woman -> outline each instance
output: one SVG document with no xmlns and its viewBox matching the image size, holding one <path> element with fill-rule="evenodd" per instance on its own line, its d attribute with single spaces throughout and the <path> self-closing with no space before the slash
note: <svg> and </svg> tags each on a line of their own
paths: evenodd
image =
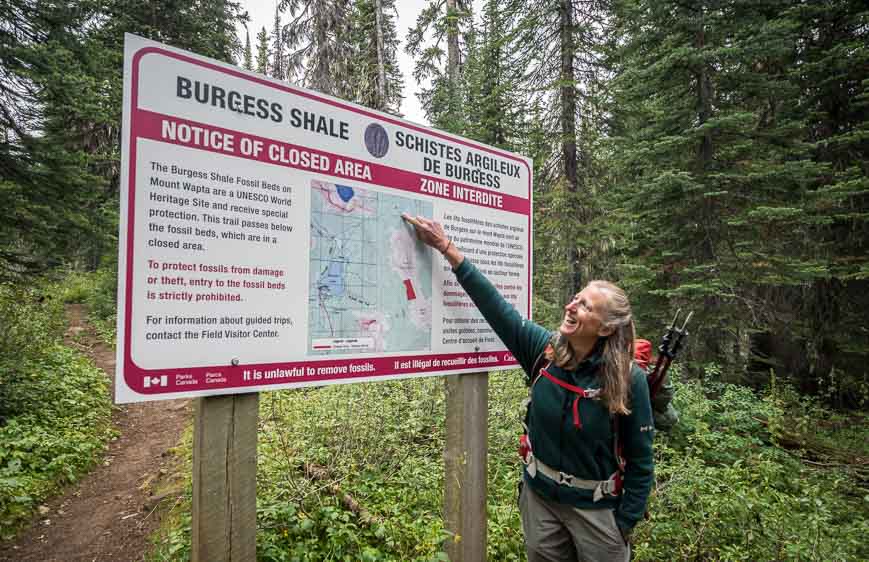
<svg viewBox="0 0 869 562">
<path fill-rule="evenodd" d="M 565 314 L 557 332 L 553 334 L 532 322 L 524 320 L 449 239 L 440 224 L 428 218 L 401 216 L 414 227 L 420 240 L 441 252 L 475 305 L 533 381 L 527 423 L 532 452 L 526 456 L 520 504 L 528 561 L 628 561 L 630 556 L 629 536 L 636 523 L 642 518 L 653 480 L 652 443 L 654 428 L 645 375 L 633 362 L 634 328 L 628 299 L 622 290 L 608 282 L 593 281 L 564 306 Z M 619 442 L 625 469 L 620 471 L 615 442 Z"/>
</svg>

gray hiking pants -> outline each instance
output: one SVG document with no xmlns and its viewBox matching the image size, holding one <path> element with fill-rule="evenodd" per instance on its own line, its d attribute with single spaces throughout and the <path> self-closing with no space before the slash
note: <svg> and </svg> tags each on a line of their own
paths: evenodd
<svg viewBox="0 0 869 562">
<path fill-rule="evenodd" d="M 628 562 L 630 557 L 630 547 L 625 544 L 616 524 L 613 510 L 607 508 L 599 509 L 581 509 L 548 501 L 541 497 L 524 483 L 520 496 L 520 509 L 528 562 L 572 562 L 576 561 L 599 562 Z"/>
</svg>

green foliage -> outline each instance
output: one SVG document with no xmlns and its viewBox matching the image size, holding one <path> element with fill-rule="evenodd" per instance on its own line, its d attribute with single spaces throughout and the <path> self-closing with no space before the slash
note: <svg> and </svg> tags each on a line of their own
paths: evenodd
<svg viewBox="0 0 869 562">
<path fill-rule="evenodd" d="M 265 75 L 269 75 L 269 59 L 270 55 L 269 44 L 269 37 L 265 27 L 262 27 L 256 37 L 257 44 L 256 49 L 256 63 L 255 72 Z"/>
<path fill-rule="evenodd" d="M 263 431 L 259 451 L 261 481 L 259 509 L 260 541 L 273 548 L 312 560 L 323 559 L 330 551 L 337 558 L 362 559 L 365 555 L 381 561 L 390 552 L 405 560 L 434 560 L 444 533 L 437 506 L 443 487 L 439 445 L 443 424 L 443 399 L 438 380 L 426 379 L 409 384 L 395 383 L 340 386 L 267 395 L 262 404 Z M 365 512 L 350 513 L 344 494 L 351 496 Z"/>
<path fill-rule="evenodd" d="M 171 484 L 171 495 L 177 498 L 175 502 L 168 510 L 163 512 L 162 525 L 150 538 L 153 546 L 144 555 L 144 559 L 150 562 L 161 560 L 190 560 L 190 543 L 191 515 L 190 508 L 192 489 L 192 459 L 190 454 L 193 441 L 193 429 L 191 425 L 183 433 L 178 446 L 172 449 L 179 479 Z"/>
<path fill-rule="evenodd" d="M 59 344 L 64 324 L 60 300 L 47 291 L 26 291 L 0 285 L 0 538 L 10 538 L 20 523 L 28 519 L 34 507 L 64 484 L 74 481 L 90 464 L 110 436 L 110 399 L 107 376 L 79 354 Z"/>
<path fill-rule="evenodd" d="M 445 538 L 439 513 L 442 494 L 443 382 L 436 378 L 401 382 L 347 385 L 264 394 L 261 401 L 258 453 L 258 555 L 260 560 L 444 560 L 440 547 Z M 156 560 L 173 560 L 189 551 L 189 518 L 185 514 L 168 533 L 155 554 Z M 345 500 L 349 496 L 355 504 Z"/>
<path fill-rule="evenodd" d="M 830 414 L 817 406 L 809 408 L 791 393 L 786 396 L 771 394 L 759 399 L 750 389 L 721 383 L 676 383 L 676 402 L 682 418 L 676 432 L 656 435 L 656 469 L 657 487 L 650 504 L 651 520 L 639 526 L 635 535 L 636 560 L 682 559 L 695 560 L 862 560 L 866 555 L 864 537 L 869 525 L 865 485 L 846 467 L 815 469 L 805 452 L 790 452 L 777 446 L 776 427 L 796 428 L 809 434 Z M 837 448 L 848 450 L 854 430 L 866 442 L 866 424 L 828 433 Z"/>
<path fill-rule="evenodd" d="M 63 278 L 57 289 L 57 295 L 60 301 L 65 304 L 84 303 L 92 291 L 92 275 L 85 272 L 75 271 L 69 271 Z"/>
<path fill-rule="evenodd" d="M 47 352 L 60 342 L 65 325 L 61 300 L 57 298 L 52 287 L 46 286 L 27 290 L 6 284 L 0 284 L 0 423 L 30 410 L 40 399 L 38 387 L 33 387 L 31 379 L 33 374 L 29 369 L 33 361 L 41 361 Z"/>
<path fill-rule="evenodd" d="M 64 484 L 76 481 L 78 476 L 88 468 L 112 433 L 109 423 L 111 410 L 108 380 L 103 372 L 72 350 L 58 345 L 45 350 L 42 359 L 29 358 L 21 363 L 16 386 L 16 408 L 22 411 L 6 420 L 6 424 L 0 427 L 0 537 L 9 538 L 19 524 L 28 519 L 34 507 Z"/>
<path fill-rule="evenodd" d="M 650 502 L 651 519 L 640 524 L 635 533 L 635 560 L 863 560 L 867 554 L 863 538 L 869 527 L 866 481 L 846 465 L 819 470 L 806 451 L 785 449 L 782 445 L 784 430 L 812 436 L 822 424 L 829 449 L 866 455 L 867 426 L 865 418 L 852 424 L 826 422 L 832 415 L 818 404 L 802 400 L 783 387 L 761 397 L 748 388 L 718 383 L 676 382 L 676 402 L 682 419 L 675 430 L 655 436 L 657 485 Z M 345 385 L 264 394 L 261 402 L 258 459 L 258 559 L 263 560 L 444 560 L 443 541 L 448 540 L 441 522 L 443 480 L 444 400 L 442 380 L 425 378 L 393 382 Z M 516 494 L 521 469 L 516 450 L 521 414 L 520 402 L 527 392 L 520 372 L 491 373 L 489 387 L 488 560 L 525 560 Z M 189 508 L 186 504 L 158 548 L 155 560 L 179 560 L 189 553 Z"/>
<path fill-rule="evenodd" d="M 675 306 L 695 308 L 698 326 L 689 350 L 706 385 L 683 383 L 676 392 L 682 423 L 657 442 L 659 486 L 653 498 L 652 519 L 637 530 L 637 559 L 866 559 L 866 488 L 866 417 L 832 412 L 775 381 L 793 376 L 801 393 L 814 393 L 829 404 L 861 406 L 869 400 L 867 204 L 869 15 L 863 2 L 621 0 L 614 3 L 486 1 L 480 26 L 471 18 L 471 2 L 429 2 L 406 39 L 418 82 L 432 80 L 420 98 L 435 126 L 529 155 L 535 167 L 535 317 L 551 325 L 576 279 L 613 278 L 630 291 L 641 334 L 659 330 Z M 0 6 L 0 280 L 28 281 L 56 266 L 93 269 L 115 254 L 122 41 L 127 31 L 230 62 L 240 53 L 234 24 L 245 19 L 238 4 L 226 1 L 37 3 L 11 0 Z M 263 400 L 260 466 L 260 555 L 265 559 L 438 559 L 445 536 L 439 517 L 442 483 L 443 400 L 439 381 L 422 380 L 275 393 Z M 73 468 L 84 466 L 102 429 L 96 421 L 78 451 L 68 451 L 73 403 L 95 374 L 58 349 L 61 302 L 86 302 L 103 336 L 113 335 L 116 271 L 110 264 L 93 274 L 71 276 L 59 293 L 0 285 L 0 514 L 20 519 L 54 481 L 72 478 L 53 464 L 43 486 L 29 476 L 56 456 Z M 388 104 L 372 103 L 374 5 L 370 0 L 281 1 L 270 53 L 265 28 L 257 36 L 257 68 L 285 80 L 291 61 L 313 87 L 394 111 L 400 88 L 390 88 Z M 523 558 L 515 503 L 517 411 L 524 388 L 515 374 L 491 377 L 489 559 Z M 189 554 L 189 512 L 183 512 L 170 531 L 159 556 L 172 560 Z M 396 80 L 391 0 L 384 0 L 387 82 Z M 763 371 L 748 374 L 758 334 L 772 335 Z M 773 368 L 767 395 L 711 381 L 745 379 L 760 388 Z M 65 405 L 65 411 L 32 418 L 46 396 Z M 282 9 L 300 18 L 285 27 L 279 22 Z M 449 38 L 456 58 L 445 65 Z"/>
<path fill-rule="evenodd" d="M 3 372 L 12 368 L 19 358 L 36 356 L 44 349 L 56 343 L 62 335 L 64 327 L 62 305 L 58 300 L 53 298 L 50 292 L 38 289 L 28 290 L 9 284 L 0 284 L 0 365 L 4 366 Z M 0 400 L 0 413 L 11 410 L 6 400 Z"/>
<path fill-rule="evenodd" d="M 429 121 L 437 128 L 458 134 L 479 124 L 469 123 L 463 110 L 463 96 L 466 75 L 461 68 L 463 58 L 472 43 L 473 28 L 472 5 L 468 0 L 455 0 L 452 5 L 446 2 L 430 0 L 420 13 L 415 26 L 409 29 L 406 37 L 405 52 L 414 58 L 413 78 L 420 84 L 430 79 L 431 87 L 423 88 L 417 95 Z"/>
<path fill-rule="evenodd" d="M 350 38 L 352 27 L 352 14 L 349 0 L 282 0 L 277 7 L 278 12 L 289 11 L 290 22 L 281 28 L 282 43 L 287 49 L 286 66 L 283 78 L 295 81 L 304 86 L 327 94 L 346 99 L 352 99 L 353 79 L 349 65 L 352 58 L 352 49 Z M 276 27 L 280 15 L 276 13 Z"/>
<path fill-rule="evenodd" d="M 249 31 L 246 32 L 245 43 L 242 62 L 241 66 L 246 70 L 251 71 L 253 70 L 253 56 L 251 48 L 250 37 Z"/>
</svg>

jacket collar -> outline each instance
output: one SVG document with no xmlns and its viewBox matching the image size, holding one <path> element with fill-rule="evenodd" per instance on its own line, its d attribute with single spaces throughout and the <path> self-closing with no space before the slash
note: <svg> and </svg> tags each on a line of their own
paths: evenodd
<svg viewBox="0 0 869 562">
<path fill-rule="evenodd" d="M 607 337 L 600 337 L 589 355 L 584 360 L 580 362 L 576 369 L 577 374 L 584 374 L 595 370 L 603 363 L 603 351 Z"/>
</svg>

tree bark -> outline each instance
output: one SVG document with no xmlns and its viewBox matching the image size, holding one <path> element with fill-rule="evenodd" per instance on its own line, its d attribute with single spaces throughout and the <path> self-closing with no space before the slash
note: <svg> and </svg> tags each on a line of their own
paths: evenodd
<svg viewBox="0 0 869 562">
<path fill-rule="evenodd" d="M 576 53 L 573 5 L 572 0 L 561 0 L 559 5 L 561 61 L 560 81 L 562 149 L 563 168 L 568 192 L 574 195 L 578 194 L 580 190 L 577 161 L 576 117 L 577 101 L 574 61 Z M 582 275 L 579 262 L 579 250 L 573 238 L 569 238 L 567 252 L 569 278 L 564 297 L 566 301 L 582 287 Z M 577 208 L 577 213 L 582 215 L 581 209 Z"/>
<path fill-rule="evenodd" d="M 712 116 L 712 86 L 707 67 L 705 63 L 700 63 L 696 72 L 698 104 L 698 119 L 701 126 L 707 122 Z M 712 133 L 707 129 L 703 134 L 698 151 L 698 166 L 700 174 L 705 172 L 712 161 L 713 155 Z M 698 30 L 695 37 L 695 47 L 699 52 L 705 45 L 705 31 L 703 18 L 701 14 Z"/>
<path fill-rule="evenodd" d="M 376 39 L 377 59 L 377 104 L 376 109 L 383 110 L 387 109 L 385 68 L 384 57 L 384 42 L 383 23 L 382 0 L 375 0 Z"/>
<path fill-rule="evenodd" d="M 457 87 L 458 82 L 460 59 L 458 29 L 458 25 L 455 19 L 457 11 L 457 0 L 446 0 L 448 24 L 447 38 L 448 48 L 448 66 L 447 71 L 449 82 L 453 88 Z"/>
</svg>

